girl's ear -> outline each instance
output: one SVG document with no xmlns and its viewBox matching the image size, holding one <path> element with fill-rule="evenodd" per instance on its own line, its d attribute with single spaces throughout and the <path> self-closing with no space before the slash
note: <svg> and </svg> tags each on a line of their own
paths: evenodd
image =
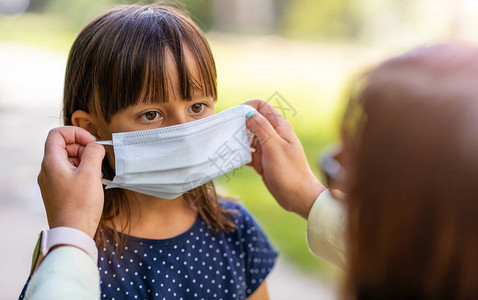
<svg viewBox="0 0 478 300">
<path fill-rule="evenodd" d="M 98 138 L 98 129 L 95 117 L 86 112 L 82 110 L 76 110 L 72 115 L 71 120 L 73 125 L 85 129 L 91 134 Z"/>
</svg>

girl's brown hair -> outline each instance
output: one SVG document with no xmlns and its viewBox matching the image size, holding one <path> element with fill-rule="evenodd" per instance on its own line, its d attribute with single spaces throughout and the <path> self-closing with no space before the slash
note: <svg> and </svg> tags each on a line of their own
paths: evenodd
<svg viewBox="0 0 478 300">
<path fill-rule="evenodd" d="M 101 115 L 108 123 L 114 114 L 132 105 L 143 102 L 168 102 L 174 92 L 173 84 L 166 63 L 166 57 L 169 53 L 173 55 L 180 86 L 181 98 L 188 101 L 192 101 L 193 95 L 199 94 L 217 100 L 217 83 L 215 63 L 209 45 L 201 31 L 194 22 L 179 10 L 171 7 L 158 5 L 128 5 L 117 7 L 105 13 L 89 23 L 80 33 L 72 46 L 67 63 L 64 92 L 64 106 L 63 117 L 65 125 L 72 125 L 71 115 L 78 110 Z M 199 213 L 214 232 L 229 232 L 236 228 L 229 214 L 218 202 L 213 182 L 209 182 L 184 194 L 185 201 L 197 207 Z M 102 217 L 96 238 L 98 243 L 105 240 L 106 224 L 110 222 L 123 233 L 128 230 L 130 222 L 118 226 L 113 221 L 119 214 L 125 214 L 130 221 L 130 206 L 122 189 L 107 189 L 105 193 L 105 203 Z M 185 47 L 192 53 L 195 67 L 199 72 L 199 78 L 193 77 L 192 64 L 185 60 Z M 112 179 L 115 173 L 106 158 L 103 162 L 103 173 L 105 178 Z"/>
<path fill-rule="evenodd" d="M 357 91 L 352 97 L 343 123 L 344 141 L 348 158 L 346 191 L 349 208 L 349 262 L 347 292 L 354 299 L 478 299 L 478 183 L 478 48 L 461 45 L 438 45 L 420 49 L 386 62 L 364 75 Z"/>
</svg>

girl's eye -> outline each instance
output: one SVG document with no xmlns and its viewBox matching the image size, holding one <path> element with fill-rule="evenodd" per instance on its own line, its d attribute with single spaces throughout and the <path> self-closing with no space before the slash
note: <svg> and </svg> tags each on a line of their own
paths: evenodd
<svg viewBox="0 0 478 300">
<path fill-rule="evenodd" d="M 203 103 L 197 103 L 193 104 L 193 105 L 189 107 L 188 111 L 191 113 L 197 114 L 202 112 L 204 109 L 205 104 Z"/>
<path fill-rule="evenodd" d="M 152 121 L 157 119 L 161 116 L 159 112 L 155 111 L 148 111 L 148 112 L 141 114 L 141 118 L 142 118 L 148 121 Z"/>
</svg>

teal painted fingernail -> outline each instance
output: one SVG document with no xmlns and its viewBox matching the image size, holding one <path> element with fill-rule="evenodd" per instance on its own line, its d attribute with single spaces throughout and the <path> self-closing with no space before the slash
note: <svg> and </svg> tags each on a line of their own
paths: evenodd
<svg viewBox="0 0 478 300">
<path fill-rule="evenodd" d="M 248 118 L 252 116 L 256 113 L 256 110 L 252 110 L 250 111 L 246 114 L 246 118 Z"/>
<path fill-rule="evenodd" d="M 102 178 L 104 176 L 103 173 L 104 172 L 101 172 Z"/>
</svg>

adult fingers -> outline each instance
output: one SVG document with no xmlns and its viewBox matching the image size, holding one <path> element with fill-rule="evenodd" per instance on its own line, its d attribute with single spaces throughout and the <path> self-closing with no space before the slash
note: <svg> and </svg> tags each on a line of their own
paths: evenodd
<svg viewBox="0 0 478 300">
<path fill-rule="evenodd" d="M 251 116 L 246 119 L 246 127 L 254 134 L 256 138 L 259 143 L 259 147 L 261 147 L 270 139 L 276 139 L 280 138 L 280 137 L 269 121 L 259 112 L 257 112 Z"/>
<path fill-rule="evenodd" d="M 275 128 L 281 124 L 284 120 L 284 119 L 280 113 L 272 106 L 268 103 L 263 100 L 259 99 L 254 99 L 244 102 L 244 104 L 245 104 L 253 107 L 264 116 L 266 117 L 266 118 L 274 128 Z"/>
<path fill-rule="evenodd" d="M 68 159 L 67 144 L 75 144 L 86 145 L 96 140 L 89 132 L 84 129 L 78 127 L 70 126 L 66 126 L 64 127 L 60 127 L 50 130 L 47 139 L 45 143 L 45 160 L 49 157 L 61 157 L 65 159 Z"/>
<path fill-rule="evenodd" d="M 89 143 L 85 148 L 81 156 L 81 159 L 78 168 L 79 172 L 88 172 L 91 174 L 100 174 L 101 170 L 102 162 L 106 152 L 103 146 L 95 143 Z"/>
<path fill-rule="evenodd" d="M 80 127 L 72 126 L 65 126 L 59 128 L 59 132 L 63 137 L 66 143 L 67 144 L 71 144 L 75 143 L 83 145 L 87 146 L 86 145 L 96 140 L 94 136 L 92 135 L 86 130 Z"/>
<path fill-rule="evenodd" d="M 80 159 L 75 157 L 70 157 L 69 156 L 68 161 L 73 165 L 71 166 L 78 167 L 80 163 Z"/>
<path fill-rule="evenodd" d="M 82 154 L 84 151 L 86 147 L 85 145 L 78 144 L 74 143 L 76 144 L 67 144 L 65 148 L 68 154 L 68 157 L 71 158 L 81 158 Z"/>
<path fill-rule="evenodd" d="M 268 103 L 264 101 L 259 99 L 250 100 L 243 103 L 253 107 L 266 118 L 282 139 L 283 139 L 290 143 L 297 138 L 294 132 L 290 123 L 284 118 L 282 116 L 275 108 Z"/>
<path fill-rule="evenodd" d="M 259 175 L 261 175 L 263 174 L 262 155 L 262 150 L 260 149 L 256 149 L 255 151 L 251 153 L 252 159 L 251 163 L 249 165 L 254 168 Z"/>
</svg>

